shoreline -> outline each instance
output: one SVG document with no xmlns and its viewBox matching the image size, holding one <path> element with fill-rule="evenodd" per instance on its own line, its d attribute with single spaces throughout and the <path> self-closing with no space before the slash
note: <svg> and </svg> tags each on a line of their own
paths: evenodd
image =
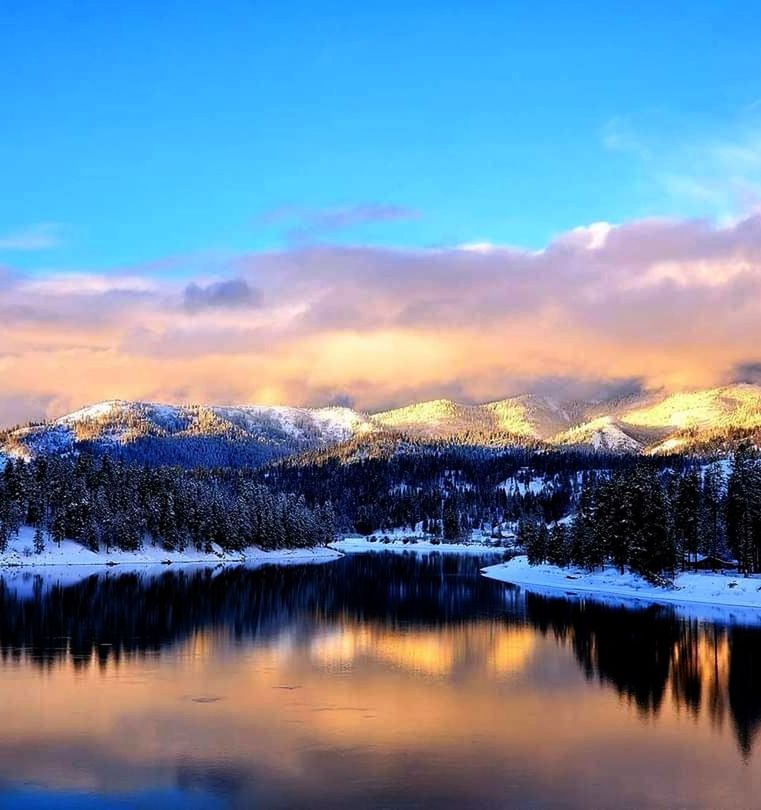
<svg viewBox="0 0 761 810">
<path fill-rule="evenodd" d="M 531 592 L 576 594 L 594 597 L 613 597 L 658 604 L 729 608 L 758 611 L 757 616 L 761 622 L 761 575 L 746 577 L 742 575 L 704 572 L 686 572 L 678 574 L 674 580 L 674 589 L 661 588 L 630 572 L 622 574 L 612 567 L 600 571 L 590 572 L 575 568 L 561 568 L 547 564 L 530 566 L 525 555 L 520 555 L 504 563 L 485 567 L 480 571 L 485 577 L 520 587 Z"/>
<path fill-rule="evenodd" d="M 368 537 L 359 535 L 348 535 L 329 544 L 330 548 L 345 554 L 384 551 L 399 552 L 460 554 L 467 555 L 504 554 L 512 550 L 502 546 L 493 546 L 477 542 L 461 543 L 448 543 L 444 542 L 434 543 L 429 540 L 410 535 L 404 537 L 400 535 L 392 535 L 386 543 L 381 539 L 371 542 Z"/>
<path fill-rule="evenodd" d="M 60 568 L 143 568 L 148 566 L 246 564 L 262 565 L 267 564 L 292 564 L 302 562 L 328 562 L 342 557 L 340 551 L 324 546 L 309 548 L 290 548 L 267 550 L 256 547 L 250 547 L 241 551 L 226 551 L 213 543 L 210 552 L 202 552 L 192 547 L 181 551 L 171 551 L 151 545 L 145 545 L 133 552 L 115 549 L 95 552 L 72 540 L 63 540 L 60 544 L 47 540 L 44 550 L 38 554 L 33 552 L 33 531 L 24 526 L 18 536 L 11 539 L 6 550 L 0 556 L 0 574 L 9 571 Z"/>
</svg>

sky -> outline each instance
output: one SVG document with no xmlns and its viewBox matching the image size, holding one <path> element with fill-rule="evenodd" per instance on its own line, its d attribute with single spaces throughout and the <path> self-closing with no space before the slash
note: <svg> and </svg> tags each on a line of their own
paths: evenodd
<svg viewBox="0 0 761 810">
<path fill-rule="evenodd" d="M 531 390 L 567 397 L 636 388 L 684 388 L 761 377 L 761 32 L 761 6 L 746 2 L 603 3 L 367 2 L 350 9 L 345 2 L 65 2 L 25 3 L 8 0 L 0 15 L 0 425 L 50 416 L 105 398 L 315 405 L 341 403 L 372 410 L 440 396 L 479 402 Z"/>
</svg>

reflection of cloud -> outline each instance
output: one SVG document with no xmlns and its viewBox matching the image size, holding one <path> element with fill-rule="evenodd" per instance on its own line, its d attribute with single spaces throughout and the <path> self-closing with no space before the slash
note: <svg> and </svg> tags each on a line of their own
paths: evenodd
<svg viewBox="0 0 761 810">
<path fill-rule="evenodd" d="M 311 647 L 311 656 L 322 665 L 334 667 L 350 666 L 359 659 L 371 660 L 388 664 L 403 671 L 437 677 L 451 676 L 456 672 L 480 673 L 487 668 L 494 675 L 513 674 L 524 667 L 533 651 L 535 636 L 529 629 L 507 629 L 495 634 L 491 625 L 486 623 L 452 628 L 440 628 L 432 630 L 418 630 L 401 633 L 395 630 L 371 625 L 344 625 L 334 633 L 316 638 Z"/>
<path fill-rule="evenodd" d="M 142 789 L 177 785 L 236 802 L 235 806 L 341 806 L 363 802 L 365 806 L 390 806 L 399 795 L 413 796 L 423 804 L 476 807 L 508 797 L 510 804 L 532 806 L 646 806 L 656 804 L 726 806 L 729 779 L 739 806 L 752 806 L 758 789 L 738 756 L 729 729 L 717 729 L 701 714 L 686 723 L 677 710 L 661 712 L 655 727 L 622 704 L 615 690 L 585 681 L 571 655 L 552 638 L 538 638 L 528 668 L 506 685 L 478 655 L 494 636 L 493 650 L 502 646 L 501 638 L 520 638 L 521 630 L 486 621 L 464 626 L 459 658 L 475 662 L 470 677 L 421 678 L 418 670 L 386 665 L 382 659 L 354 659 L 349 667 L 326 667 L 313 657 L 314 644 L 301 625 L 285 643 L 242 645 L 221 634 L 206 634 L 160 656 L 134 657 L 99 668 L 78 669 L 70 662 L 53 665 L 43 673 L 24 659 L 5 668 L 3 725 L 0 729 L 0 785 L 25 782 L 126 796 Z M 718 662 L 718 681 L 726 688 L 726 641 L 713 648 L 707 637 L 714 629 L 708 627 L 697 657 L 708 678 Z M 209 704 L 193 703 L 191 696 L 214 693 L 225 699 Z M 341 635 L 363 637 L 363 626 L 349 624 Z M 284 684 L 299 686 L 293 690 L 277 689 Z M 475 641 L 477 655 L 467 650 Z M 419 632 L 434 637 L 437 630 Z M 634 774 L 622 782 L 621 773 Z"/>
<path fill-rule="evenodd" d="M 45 275 L 31 279 L 9 271 L 0 275 L 0 366 L 5 396 L 47 399 L 50 414 L 103 398 L 171 399 L 178 391 L 197 401 L 213 401 L 234 394 L 246 402 L 323 404 L 341 393 L 365 410 L 443 396 L 485 401 L 540 388 L 544 393 L 575 391 L 593 395 L 602 387 L 633 381 L 642 386 L 676 388 L 717 384 L 754 359 L 748 348 L 761 342 L 761 213 L 720 228 L 699 220 L 645 220 L 616 225 L 598 223 L 560 235 L 539 252 L 513 248 L 410 250 L 317 246 L 240 256 L 215 265 L 215 281 L 175 282 L 150 273 Z M 0 407 L 0 424 L 13 418 Z"/>
</svg>

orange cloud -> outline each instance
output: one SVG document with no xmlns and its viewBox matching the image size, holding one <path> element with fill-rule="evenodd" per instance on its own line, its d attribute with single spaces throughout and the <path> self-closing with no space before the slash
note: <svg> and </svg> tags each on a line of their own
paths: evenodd
<svg viewBox="0 0 761 810">
<path fill-rule="evenodd" d="M 414 399 L 444 395 L 484 401 L 531 389 L 590 390 L 605 382 L 636 380 L 646 386 L 686 387 L 708 385 L 725 380 L 734 368 L 756 368 L 761 330 L 761 215 L 754 215 L 725 228 L 700 221 L 645 220 L 614 227 L 602 222 L 561 235 L 539 253 L 491 246 L 421 251 L 319 246 L 239 256 L 227 261 L 222 276 L 170 281 L 152 269 L 124 274 L 51 274 L 33 279 L 9 272 L 0 276 L 0 424 L 23 418 L 23 402 L 29 402 L 28 417 L 53 415 L 97 399 L 116 397 L 182 401 L 226 401 L 313 404 L 348 395 L 361 408 L 371 409 Z"/>
</svg>

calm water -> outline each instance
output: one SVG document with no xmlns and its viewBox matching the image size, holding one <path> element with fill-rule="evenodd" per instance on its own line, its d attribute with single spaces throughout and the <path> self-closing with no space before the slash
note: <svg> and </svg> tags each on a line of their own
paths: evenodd
<svg viewBox="0 0 761 810">
<path fill-rule="evenodd" d="M 614 609 L 587 602 L 534 597 L 478 576 L 477 559 L 386 555 L 351 556 L 334 564 L 283 569 L 168 572 L 154 579 L 110 573 L 65 587 L 5 582 L 0 587 L 0 807 L 306 807 L 761 807 L 761 631 L 678 619 L 670 608 Z"/>
</svg>

